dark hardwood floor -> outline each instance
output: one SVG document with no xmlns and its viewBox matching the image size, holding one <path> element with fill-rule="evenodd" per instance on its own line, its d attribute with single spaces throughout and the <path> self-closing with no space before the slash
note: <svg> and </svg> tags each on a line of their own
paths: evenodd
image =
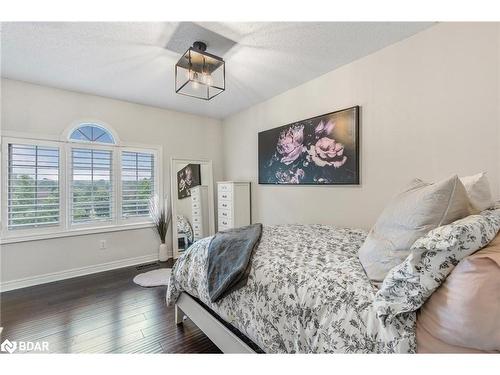
<svg viewBox="0 0 500 375">
<path fill-rule="evenodd" d="M 54 353 L 220 353 L 219 349 L 188 319 L 180 326 L 175 325 L 173 307 L 167 307 L 165 301 L 166 287 L 144 288 L 135 285 L 131 279 L 137 274 L 159 266 L 138 270 L 135 266 L 56 282 L 8 292 L 0 294 L 0 326 L 4 327 L 0 342 L 6 339 L 20 341 L 45 341 L 49 343 L 49 352 Z M 161 267 L 171 266 L 170 262 L 161 265 Z"/>
</svg>

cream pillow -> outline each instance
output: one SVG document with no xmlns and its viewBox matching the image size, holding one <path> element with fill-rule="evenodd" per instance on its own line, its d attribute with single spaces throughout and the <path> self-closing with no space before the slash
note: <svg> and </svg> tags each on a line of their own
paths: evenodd
<svg viewBox="0 0 500 375">
<path fill-rule="evenodd" d="M 386 207 L 369 233 L 364 243 L 359 250 L 359 258 L 369 278 L 375 282 L 381 282 L 392 268 L 402 263 L 409 254 L 411 247 L 415 241 L 436 227 L 447 224 L 469 215 L 469 200 L 465 189 L 458 177 L 455 175 L 447 179 L 433 184 L 416 179 L 402 192 L 397 195 Z"/>
<path fill-rule="evenodd" d="M 471 204 L 473 208 L 476 212 L 480 212 L 485 210 L 489 208 L 493 205 L 493 201 L 492 197 L 489 183 L 485 172 L 483 172 L 478 174 L 470 176 L 462 177 L 460 179 L 466 190 Z"/>
</svg>

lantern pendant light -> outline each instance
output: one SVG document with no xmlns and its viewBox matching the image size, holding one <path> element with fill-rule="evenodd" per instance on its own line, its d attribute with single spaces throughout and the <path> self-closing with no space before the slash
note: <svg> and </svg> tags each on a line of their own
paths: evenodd
<svg viewBox="0 0 500 375">
<path fill-rule="evenodd" d="M 220 57 L 206 52 L 207 45 L 203 42 L 197 41 L 183 55 L 177 63 L 175 67 L 175 89 L 176 93 L 206 100 L 210 100 L 221 93 L 225 90 L 225 61 Z"/>
</svg>

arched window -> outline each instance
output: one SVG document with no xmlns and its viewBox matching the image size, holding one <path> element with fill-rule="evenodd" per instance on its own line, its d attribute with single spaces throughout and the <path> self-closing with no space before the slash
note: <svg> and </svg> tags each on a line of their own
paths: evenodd
<svg viewBox="0 0 500 375">
<path fill-rule="evenodd" d="M 154 151 L 146 149 L 130 149 L 119 143 L 118 137 L 112 130 L 92 121 L 87 121 L 79 123 L 69 131 L 69 164 L 70 168 L 71 184 L 69 191 L 69 215 L 72 225 L 89 224 L 94 225 L 99 222 L 110 222 L 118 220 L 144 220 L 140 218 L 149 216 L 149 200 L 155 193 L 156 189 L 155 180 L 156 156 Z M 116 185 L 117 181 L 122 184 L 120 190 Z"/>
<path fill-rule="evenodd" d="M 113 160 L 115 140 L 111 133 L 105 127 L 92 123 L 83 123 L 70 132 L 69 140 L 75 142 L 86 144 L 70 146 L 71 185 L 69 190 L 70 196 L 70 216 L 72 224 L 89 224 L 113 220 L 114 212 L 114 187 L 113 176 L 116 172 L 113 168 Z"/>
<path fill-rule="evenodd" d="M 161 160 L 159 153 L 161 149 L 157 146 L 132 145 L 122 142 L 112 127 L 98 121 L 87 119 L 73 123 L 63 132 L 57 140 L 22 138 L 9 138 L 8 142 L 2 142 L 1 147 L 2 156 L 7 159 L 2 165 L 1 175 L 7 177 L 8 191 L 8 198 L 5 205 L 3 200 L 0 214 L 7 224 L 0 229 L 0 234 L 15 237 L 31 236 L 35 234 L 49 237 L 54 233 L 70 233 L 74 230 L 100 231 L 112 226 L 150 225 L 149 203 L 152 197 L 161 196 Z"/>
<path fill-rule="evenodd" d="M 69 138 L 71 141 L 84 142 L 93 142 L 107 144 L 115 144 L 116 142 L 114 138 L 110 132 L 106 129 L 96 124 L 82 124 L 74 130 L 70 135 Z"/>
</svg>

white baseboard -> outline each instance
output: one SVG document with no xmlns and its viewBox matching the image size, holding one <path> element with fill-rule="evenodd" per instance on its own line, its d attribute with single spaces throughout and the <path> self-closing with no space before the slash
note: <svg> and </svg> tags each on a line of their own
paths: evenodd
<svg viewBox="0 0 500 375">
<path fill-rule="evenodd" d="M 4 292 L 52 282 L 91 274 L 115 269 L 151 262 L 158 261 L 158 253 L 148 255 L 114 261 L 96 265 L 88 266 L 62 271 L 14 280 L 4 282 L 0 283 L 0 292 Z"/>
</svg>

